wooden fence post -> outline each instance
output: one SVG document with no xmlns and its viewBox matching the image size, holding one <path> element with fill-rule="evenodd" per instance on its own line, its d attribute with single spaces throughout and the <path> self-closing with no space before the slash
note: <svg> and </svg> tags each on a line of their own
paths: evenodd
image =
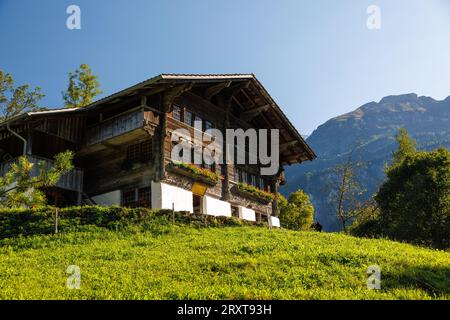
<svg viewBox="0 0 450 320">
<path fill-rule="evenodd" d="M 175 222 L 175 214 L 174 205 L 174 201 L 172 204 L 172 223 L 174 226 Z"/>
<path fill-rule="evenodd" d="M 59 233 L 58 232 L 58 208 L 55 208 L 55 234 Z"/>
</svg>

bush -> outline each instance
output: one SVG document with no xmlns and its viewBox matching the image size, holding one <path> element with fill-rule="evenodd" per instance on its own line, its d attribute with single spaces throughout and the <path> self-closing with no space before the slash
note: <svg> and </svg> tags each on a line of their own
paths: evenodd
<svg viewBox="0 0 450 320">
<path fill-rule="evenodd" d="M 379 224 L 383 234 L 393 239 L 428 245 L 440 248 L 450 247 L 450 152 L 443 148 L 429 152 L 419 152 L 407 155 L 401 163 L 387 170 L 387 180 L 381 187 L 375 198 L 380 208 Z"/>
<path fill-rule="evenodd" d="M 110 207 L 94 206 L 81 206 L 58 209 L 58 231 L 62 232 L 89 225 L 116 230 L 136 226 L 144 230 L 155 230 L 164 226 L 172 225 L 172 220 L 178 224 L 187 224 L 197 227 L 203 227 L 208 226 L 212 227 L 229 226 L 256 225 L 256 223 L 228 217 L 219 217 L 203 215 L 197 215 L 186 212 L 175 212 L 173 215 L 171 210 L 151 210 L 147 208 L 130 208 L 115 206 Z M 34 209 L 0 209 L 0 238 L 7 238 L 19 236 L 26 236 L 38 234 L 50 234 L 55 232 L 56 209 L 53 207 L 43 207 Z"/>
<path fill-rule="evenodd" d="M 314 208 L 310 201 L 309 197 L 303 190 L 298 190 L 290 194 L 288 202 L 284 200 L 280 201 L 280 217 L 281 225 L 286 228 L 296 230 L 309 230 L 313 222 L 314 214 Z"/>
<path fill-rule="evenodd" d="M 375 204 L 371 203 L 362 207 L 358 212 L 357 217 L 353 222 L 348 231 L 352 235 L 360 237 L 375 238 L 379 237 L 383 234 L 380 223 L 380 213 L 379 209 Z"/>
</svg>

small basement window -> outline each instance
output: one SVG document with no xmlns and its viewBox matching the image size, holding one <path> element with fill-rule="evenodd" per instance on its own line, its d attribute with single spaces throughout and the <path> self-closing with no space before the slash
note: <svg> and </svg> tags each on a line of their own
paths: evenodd
<svg viewBox="0 0 450 320">
<path fill-rule="evenodd" d="M 127 207 L 135 207 L 136 201 L 136 190 L 134 189 L 130 190 L 128 190 L 123 192 L 122 195 L 122 206 Z"/>
<path fill-rule="evenodd" d="M 233 206 L 232 204 L 231 208 L 231 212 L 233 217 L 239 218 L 239 208 L 237 206 Z"/>
<path fill-rule="evenodd" d="M 133 208 L 138 207 L 144 207 L 151 208 L 151 188 L 149 187 L 145 187 L 143 188 L 135 189 L 131 189 L 123 192 L 122 195 L 122 206 L 127 207 Z"/>
<path fill-rule="evenodd" d="M 141 207 L 147 207 L 151 208 L 151 188 L 149 187 L 145 187 L 147 188 L 142 188 L 138 190 L 138 206 Z"/>
</svg>

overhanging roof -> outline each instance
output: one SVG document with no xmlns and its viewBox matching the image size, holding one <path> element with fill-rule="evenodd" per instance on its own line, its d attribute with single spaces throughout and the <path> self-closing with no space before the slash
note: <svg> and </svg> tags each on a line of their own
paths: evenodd
<svg viewBox="0 0 450 320">
<path fill-rule="evenodd" d="M 168 87 L 181 83 L 205 84 L 229 81 L 234 82 L 249 81 L 252 85 L 252 89 L 245 93 L 254 97 L 258 97 L 258 100 L 264 100 L 264 103 L 270 106 L 267 112 L 276 123 L 274 125 L 285 131 L 292 140 L 284 139 L 285 144 L 293 144 L 289 147 L 293 156 L 288 158 L 287 163 L 294 163 L 309 160 L 313 160 L 316 156 L 313 151 L 308 145 L 289 120 L 278 105 L 259 81 L 254 74 L 162 74 L 151 78 L 101 99 L 83 108 L 63 109 L 57 109 L 45 111 L 26 113 L 10 119 L 0 124 L 0 127 L 7 123 L 20 122 L 26 118 L 38 116 L 45 116 L 69 113 L 78 113 L 91 112 L 97 108 L 113 102 L 118 99 L 124 98 L 128 96 L 143 94 L 147 91 L 162 86 Z M 299 158 L 294 157 L 298 152 Z"/>
</svg>

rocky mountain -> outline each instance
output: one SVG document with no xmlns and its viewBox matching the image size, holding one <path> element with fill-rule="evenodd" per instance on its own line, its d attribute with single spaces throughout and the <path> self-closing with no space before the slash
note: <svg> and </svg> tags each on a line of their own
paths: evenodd
<svg viewBox="0 0 450 320">
<path fill-rule="evenodd" d="M 330 169 L 348 158 L 349 153 L 353 150 L 352 157 L 364 163 L 364 167 L 358 171 L 358 178 L 360 183 L 366 191 L 361 200 L 368 198 L 376 191 L 385 178 L 384 168 L 391 158 L 392 152 L 396 147 L 394 138 L 399 129 L 403 127 L 407 129 L 411 136 L 417 140 L 419 149 L 430 150 L 440 146 L 450 147 L 450 96 L 440 102 L 429 97 L 419 96 L 412 94 L 385 97 L 381 101 L 368 103 L 349 113 L 333 118 L 321 125 L 308 137 L 307 141 L 319 157 L 312 162 L 305 163 L 286 168 L 286 174 L 289 178 L 287 185 L 283 187 L 282 192 L 286 195 L 299 188 L 303 189 L 309 194 L 316 209 L 316 219 L 324 226 L 325 230 L 334 231 L 339 229 L 330 201 L 330 178 Z"/>
</svg>

